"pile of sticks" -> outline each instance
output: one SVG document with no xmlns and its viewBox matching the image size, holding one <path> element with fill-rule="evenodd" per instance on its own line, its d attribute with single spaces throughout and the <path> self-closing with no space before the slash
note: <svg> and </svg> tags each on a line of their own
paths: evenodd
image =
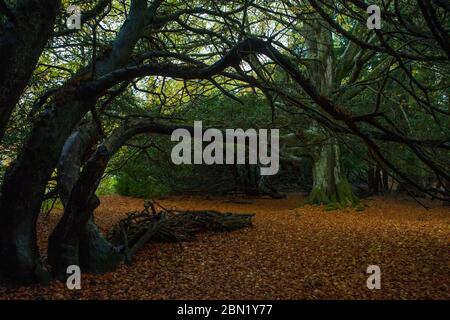
<svg viewBox="0 0 450 320">
<path fill-rule="evenodd" d="M 151 242 L 180 242 L 191 241 L 195 239 L 196 234 L 209 231 L 214 232 L 228 232 L 252 226 L 252 219 L 255 214 L 242 214 L 222 213 L 215 211 L 206 210 L 202 211 L 182 211 L 167 209 L 152 201 L 146 201 L 144 205 L 144 210 L 140 212 L 130 212 L 127 217 L 119 221 L 112 229 L 109 235 L 109 240 L 115 245 L 123 248 L 125 255 L 125 259 L 129 264 L 133 255 L 145 244 Z"/>
</svg>

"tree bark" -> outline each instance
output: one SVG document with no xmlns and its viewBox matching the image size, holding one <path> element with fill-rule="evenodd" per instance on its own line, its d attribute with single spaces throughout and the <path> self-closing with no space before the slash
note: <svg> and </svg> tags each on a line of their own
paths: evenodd
<svg viewBox="0 0 450 320">
<path fill-rule="evenodd" d="M 41 283 L 49 283 L 51 278 L 44 268 L 40 259 L 36 239 L 36 231 L 35 226 L 37 217 L 24 217 L 20 211 L 18 215 L 12 215 L 5 219 L 0 220 L 0 263 L 3 274 L 6 278 L 26 284 L 38 282 Z"/>
<path fill-rule="evenodd" d="M 16 163 L 6 174 L 2 187 L 2 193 L 0 201 L 0 226 L 5 229 L 0 235 L 0 268 L 4 274 L 19 281 L 31 282 L 36 281 L 36 270 L 39 274 L 43 269 L 40 262 L 36 240 L 36 223 L 45 191 L 47 183 L 58 160 L 62 145 L 74 126 L 71 122 L 74 118 L 81 117 L 81 106 L 79 102 L 75 102 L 70 107 L 64 110 L 57 107 L 46 111 L 40 117 L 39 122 L 35 124 L 30 137 Z"/>
<path fill-rule="evenodd" d="M 46 185 L 57 163 L 65 141 L 85 114 L 95 106 L 97 97 L 77 95 L 70 84 L 67 89 L 62 89 L 54 103 L 38 116 L 23 150 L 12 169 L 8 171 L 3 182 L 0 203 L 0 226 L 5 232 L 0 233 L 0 272 L 20 282 L 34 282 L 43 269 L 39 257 L 36 241 L 36 234 L 35 225 L 45 191 Z M 125 65 L 128 61 L 145 25 L 147 2 L 143 0 L 132 1 L 130 13 L 113 44 L 113 49 L 109 54 L 100 58 L 96 65 L 96 73 L 93 77 L 101 76 Z"/>
<path fill-rule="evenodd" d="M 100 147 L 94 155 L 86 164 L 84 169 L 72 190 L 68 201 L 65 206 L 64 215 L 52 233 L 49 239 L 48 258 L 53 274 L 58 278 L 65 278 L 67 267 L 71 265 L 76 265 L 83 268 L 80 262 L 80 239 L 83 238 L 88 241 L 92 239 L 96 239 L 99 237 L 91 232 L 96 232 L 89 223 L 91 221 L 93 212 L 100 203 L 95 193 L 107 164 L 109 159 L 108 151 L 104 148 Z M 83 248 L 88 250 L 92 245 L 88 243 L 84 243 Z M 86 258 L 90 253 L 82 255 Z M 87 229 L 88 223 L 91 226 Z M 92 244 L 95 249 L 96 245 Z M 86 230 L 89 234 L 85 234 Z"/>
<path fill-rule="evenodd" d="M 109 271 L 113 271 L 121 260 L 121 254 L 101 234 L 93 219 L 93 212 L 99 203 L 98 197 L 94 196 L 87 200 L 90 204 L 86 212 L 82 211 L 72 212 L 70 200 L 74 187 L 80 178 L 80 171 L 86 158 L 90 156 L 92 147 L 97 143 L 100 137 L 94 121 L 82 126 L 71 135 L 64 146 L 58 167 L 58 191 L 65 209 L 63 217 L 49 238 L 49 250 L 48 254 L 53 273 L 59 278 L 64 278 L 66 268 L 70 265 L 79 265 L 83 272 L 102 273 Z M 90 218 L 85 223 L 74 218 L 86 215 Z M 77 230 L 82 230 L 69 236 L 66 230 Z"/>
<path fill-rule="evenodd" d="M 83 272 L 100 273 L 114 270 L 123 259 L 123 254 L 109 243 L 100 233 L 93 220 L 93 212 L 99 204 L 99 200 L 94 194 L 100 182 L 109 160 L 127 140 L 138 134 L 148 133 L 170 134 L 180 126 L 161 125 L 147 119 L 126 121 L 109 136 L 96 150 L 85 165 L 81 175 L 79 175 L 80 161 L 85 156 L 85 152 L 90 144 L 90 139 L 95 140 L 95 136 L 88 136 L 89 131 L 93 129 L 93 125 L 87 125 L 71 136 L 65 148 L 65 152 L 62 158 L 66 163 L 60 163 L 61 173 L 60 181 L 62 198 L 65 207 L 64 214 L 49 239 L 49 247 L 48 256 L 52 271 L 57 278 L 63 279 L 66 275 L 66 268 L 71 265 L 79 265 Z M 188 129 L 193 132 L 193 127 Z M 69 199 L 65 199 L 69 193 Z"/>
<path fill-rule="evenodd" d="M 356 206 L 359 202 L 353 192 L 351 186 L 343 172 L 340 157 L 340 147 L 336 139 L 324 132 L 317 126 L 311 129 L 320 137 L 324 136 L 325 143 L 316 146 L 312 152 L 313 164 L 313 187 L 308 200 L 312 203 L 319 204 L 327 204 L 331 207 L 343 207 L 351 205 Z M 318 20 L 304 27 L 309 56 L 312 60 L 308 65 L 307 71 L 311 81 L 321 95 L 332 98 L 333 90 L 340 81 L 338 74 L 343 72 L 335 63 L 334 45 L 331 31 L 326 28 Z"/>
<path fill-rule="evenodd" d="M 373 165 L 375 166 L 370 166 L 368 169 L 368 174 L 367 181 L 369 192 L 374 195 L 376 195 L 384 193 L 388 191 L 389 191 L 389 176 L 386 171 L 386 170 L 381 169 L 379 165 Z"/>
<path fill-rule="evenodd" d="M 9 17 L 1 27 L 2 31 L 0 42 L 0 141 L 2 140 L 11 114 L 32 74 L 45 45 L 51 36 L 56 17 L 60 6 L 60 1 L 19 1 Z M 29 216 L 26 212 L 39 210 L 40 204 L 35 201 L 21 202 L 21 196 L 25 194 L 20 185 L 9 184 L 12 175 L 17 174 L 17 179 L 22 180 L 22 184 L 29 182 L 30 167 L 19 174 L 12 172 L 5 178 L 2 199 L 8 197 L 0 206 L 0 267 L 6 276 L 26 282 L 48 282 L 50 278 L 42 266 L 39 256 L 36 240 L 36 232 L 35 227 L 37 215 Z M 30 198 L 39 193 L 43 193 L 45 188 L 36 185 L 24 191 L 29 193 Z M 39 171 L 37 166 L 34 171 Z M 40 172 L 35 173 L 40 176 Z"/>
<path fill-rule="evenodd" d="M 447 193 L 450 193 L 450 180 L 448 180 L 444 179 L 443 185 L 444 191 L 445 189 Z M 447 199 L 443 201 L 443 206 L 450 207 L 450 197 L 447 197 Z"/>
<path fill-rule="evenodd" d="M 334 138 L 330 138 L 332 142 L 321 147 L 318 156 L 313 157 L 313 188 L 309 197 L 309 202 L 316 204 L 326 204 L 330 206 L 331 209 L 350 206 L 357 206 L 360 202 L 353 192 L 351 186 L 348 182 L 343 172 L 340 161 L 340 150 L 338 144 L 334 141 Z"/>
<path fill-rule="evenodd" d="M 60 1 L 54 0 L 43 1 L 41 0 L 30 0 L 26 1 L 17 1 L 16 7 L 11 9 L 11 15 L 0 28 L 2 32 L 0 38 L 0 142 L 2 141 L 9 119 L 33 72 L 45 45 L 52 35 L 53 28 L 60 5 Z"/>
<path fill-rule="evenodd" d="M 93 217 L 91 217 L 83 231 L 80 238 L 79 256 L 80 266 L 83 272 L 98 274 L 114 271 L 122 260 L 124 259 L 122 252 L 105 239 L 95 223 Z"/>
</svg>

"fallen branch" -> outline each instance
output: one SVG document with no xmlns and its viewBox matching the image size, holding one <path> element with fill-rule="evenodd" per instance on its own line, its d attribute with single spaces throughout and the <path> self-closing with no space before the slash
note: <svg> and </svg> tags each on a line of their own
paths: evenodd
<svg viewBox="0 0 450 320">
<path fill-rule="evenodd" d="M 144 210 L 140 212 L 132 212 L 114 226 L 109 235 L 110 241 L 117 246 L 123 247 L 127 263 L 131 264 L 132 256 L 141 248 L 146 244 L 152 242 L 182 242 L 195 240 L 197 234 L 207 232 L 229 232 L 252 226 L 252 219 L 255 214 L 241 214 L 223 213 L 209 210 L 197 211 L 181 211 L 166 209 L 159 205 L 160 211 L 156 209 L 155 202 L 151 201 L 146 201 Z"/>
</svg>

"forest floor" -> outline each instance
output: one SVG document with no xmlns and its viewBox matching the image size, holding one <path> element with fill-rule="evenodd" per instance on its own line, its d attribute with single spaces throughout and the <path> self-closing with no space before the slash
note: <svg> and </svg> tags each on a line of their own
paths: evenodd
<svg viewBox="0 0 450 320">
<path fill-rule="evenodd" d="M 197 241 L 180 244 L 149 244 L 136 255 L 134 265 L 130 267 L 123 265 L 115 272 L 99 276 L 82 275 L 82 290 L 69 291 L 63 283 L 56 282 L 46 287 L 39 286 L 15 288 L 0 286 L 0 299 L 229 299 L 450 299 L 450 209 L 435 204 L 433 209 L 427 210 L 411 200 L 384 198 L 365 199 L 364 203 L 368 206 L 365 211 L 359 212 L 349 209 L 337 211 L 325 211 L 322 207 L 303 205 L 304 198 L 299 195 L 290 195 L 287 199 L 279 200 L 260 198 L 206 198 L 202 197 L 172 198 L 158 201 L 165 207 L 190 210 L 207 209 L 238 213 L 256 213 L 254 227 L 229 233 L 219 234 L 210 233 L 199 235 Z M 96 221 L 105 232 L 128 212 L 142 209 L 143 200 L 115 196 L 102 197 L 102 205 L 96 212 Z M 47 217 L 42 217 L 38 223 L 40 247 L 44 256 L 48 234 L 58 220 L 58 214 L 54 213 Z M 369 265 L 378 265 L 381 269 L 381 290 L 369 290 L 366 285 L 368 275 L 366 271 Z"/>
</svg>

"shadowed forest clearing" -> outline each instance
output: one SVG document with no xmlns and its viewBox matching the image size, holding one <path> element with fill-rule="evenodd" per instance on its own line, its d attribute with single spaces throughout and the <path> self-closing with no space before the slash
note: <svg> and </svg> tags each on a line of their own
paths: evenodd
<svg viewBox="0 0 450 320">
<path fill-rule="evenodd" d="M 450 220 L 449 209 L 438 205 L 426 210 L 413 201 L 378 197 L 364 200 L 368 207 L 361 212 L 350 209 L 335 211 L 324 211 L 322 207 L 303 205 L 304 199 L 301 195 L 292 194 L 283 200 L 260 198 L 172 198 L 159 201 L 163 206 L 186 210 L 212 210 L 249 213 L 256 213 L 254 227 L 224 234 L 207 233 L 199 235 L 197 241 L 180 244 L 148 244 L 136 256 L 132 267 L 121 265 L 117 271 L 98 276 L 83 275 L 82 290 L 68 291 L 63 282 L 57 282 L 48 287 L 0 288 L 0 299 L 195 299 L 421 299 L 448 299 L 450 295 Z M 128 212 L 142 209 L 143 200 L 117 196 L 105 196 L 95 214 L 98 225 L 105 233 Z M 41 217 L 39 222 L 41 255 L 46 255 L 46 240 L 59 215 L 55 212 L 48 217 Z M 368 290 L 366 286 L 366 267 L 372 264 L 378 264 L 382 271 L 382 290 Z"/>
</svg>

